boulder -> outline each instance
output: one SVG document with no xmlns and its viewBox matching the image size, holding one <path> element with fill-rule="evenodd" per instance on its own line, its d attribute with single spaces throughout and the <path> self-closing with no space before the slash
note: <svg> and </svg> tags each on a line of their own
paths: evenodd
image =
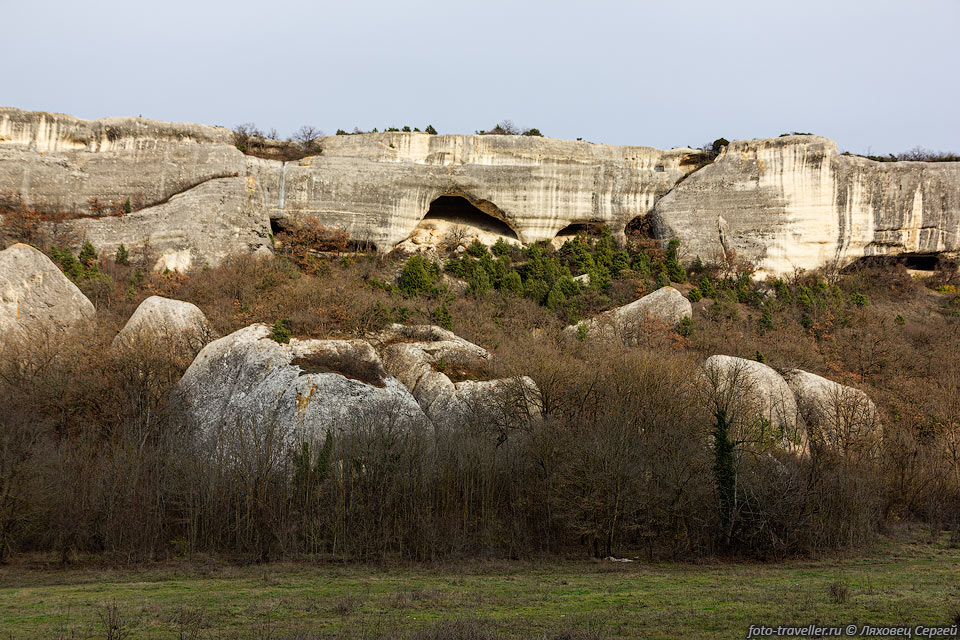
<svg viewBox="0 0 960 640">
<path fill-rule="evenodd" d="M 756 361 L 723 355 L 714 355 L 706 359 L 704 367 L 712 399 L 718 399 L 727 408 L 728 417 L 739 416 L 754 432 L 744 437 L 756 437 L 777 442 L 782 447 L 801 451 L 806 448 L 807 440 L 803 424 L 798 418 L 798 410 L 793 391 L 781 375 L 768 365 Z"/>
<path fill-rule="evenodd" d="M 670 286 L 665 286 L 627 305 L 602 313 L 591 319 L 582 321 L 577 325 L 567 327 L 565 331 L 568 335 L 575 335 L 578 331 L 585 330 L 588 335 L 598 335 L 605 338 L 620 337 L 628 342 L 634 341 L 636 333 L 643 324 L 653 322 L 673 328 L 686 316 L 692 316 L 692 305 L 678 290 Z"/>
<path fill-rule="evenodd" d="M 287 447 L 300 443 L 321 440 L 328 431 L 350 431 L 367 428 L 404 428 L 427 427 L 429 423 L 413 396 L 397 379 L 387 375 L 377 354 L 368 342 L 360 340 L 292 340 L 286 345 L 270 339 L 271 327 L 257 323 L 214 341 L 202 349 L 179 382 L 179 398 L 185 410 L 198 426 L 202 434 L 227 436 L 226 442 L 266 441 L 283 443 Z"/>
<path fill-rule="evenodd" d="M 207 319 L 201 310 L 191 303 L 152 295 L 141 303 L 114 339 L 111 348 L 120 349 L 135 347 L 140 340 L 149 339 L 160 340 L 170 348 L 192 360 L 196 355 L 215 335 Z"/>
<path fill-rule="evenodd" d="M 810 439 L 839 453 L 852 453 L 868 449 L 877 442 L 880 434 L 880 422 L 877 409 L 866 393 L 858 389 L 840 384 L 817 375 L 794 368 L 784 374 L 785 380 L 795 395 L 800 414 L 806 423 Z"/>
<path fill-rule="evenodd" d="M 532 379 L 525 376 L 506 379 L 483 379 L 483 370 L 491 356 L 486 350 L 442 328 L 428 325 L 406 326 L 395 324 L 377 336 L 387 372 L 399 379 L 411 391 L 426 414 L 436 426 L 461 427 L 470 424 L 512 423 L 529 420 L 540 416 L 539 390 Z"/>
<path fill-rule="evenodd" d="M 0 252 L 0 346 L 14 339 L 34 338 L 41 334 L 48 336 L 69 329 L 94 318 L 95 314 L 94 306 L 48 257 L 34 247 L 23 244 L 15 244 Z"/>
</svg>

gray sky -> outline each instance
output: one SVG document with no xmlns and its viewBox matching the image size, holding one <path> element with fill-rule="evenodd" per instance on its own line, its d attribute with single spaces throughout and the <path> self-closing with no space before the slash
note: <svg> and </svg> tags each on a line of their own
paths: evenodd
<svg viewBox="0 0 960 640">
<path fill-rule="evenodd" d="M 960 0 L 656 1 L 463 2 L 458 0 L 301 2 L 291 0 L 122 2 L 109 0 L 34 2 L 0 0 L 4 25 L 0 45 L 4 68 L 0 104 L 91 117 L 130 115 L 231 126 L 248 121 L 287 136 L 302 124 L 312 124 L 331 134 L 338 128 L 434 125 L 441 133 L 473 133 L 506 118 L 554 137 L 661 147 L 700 145 L 721 136 L 733 139 L 775 136 L 788 131 L 812 132 L 836 139 L 842 151 L 881 153 L 902 151 L 916 146 L 960 152 Z"/>
</svg>

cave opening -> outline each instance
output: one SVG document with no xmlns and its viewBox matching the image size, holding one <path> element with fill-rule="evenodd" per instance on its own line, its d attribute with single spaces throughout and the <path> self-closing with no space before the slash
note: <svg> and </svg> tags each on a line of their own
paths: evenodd
<svg viewBox="0 0 960 640">
<path fill-rule="evenodd" d="M 856 271 L 861 268 L 885 268 L 901 266 L 912 272 L 928 272 L 932 274 L 938 271 L 953 271 L 957 269 L 958 265 L 956 260 L 950 257 L 933 253 L 899 253 L 901 254 L 874 255 L 859 257 L 841 271 L 848 273 Z"/>
<path fill-rule="evenodd" d="M 661 243 L 656 232 L 656 227 L 654 217 L 652 213 L 647 213 L 635 217 L 628 222 L 624 230 L 627 240 L 634 246 L 638 248 L 646 249 L 661 248 Z"/>
<path fill-rule="evenodd" d="M 506 222 L 493 216 L 476 206 L 463 196 L 453 195 L 445 195 L 437 198 L 431 202 L 429 209 L 421 224 L 434 222 L 436 226 L 460 226 L 476 229 L 486 233 L 518 240 L 517 234 Z"/>
</svg>

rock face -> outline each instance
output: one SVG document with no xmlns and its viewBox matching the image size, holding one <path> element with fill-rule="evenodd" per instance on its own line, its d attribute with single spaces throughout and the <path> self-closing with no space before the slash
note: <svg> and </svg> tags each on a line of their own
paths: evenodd
<svg viewBox="0 0 960 640">
<path fill-rule="evenodd" d="M 632 218 L 648 213 L 656 201 L 696 167 L 700 154 L 691 148 L 663 151 L 647 147 L 622 147 L 521 136 L 433 135 L 422 133 L 385 133 L 326 137 L 322 142 L 323 155 L 287 163 L 250 159 L 250 171 L 261 185 L 272 219 L 317 215 L 328 225 L 344 227 L 354 239 L 372 242 L 383 252 L 412 235 L 420 235 L 418 227 L 435 201 L 443 197 L 456 197 L 467 204 L 460 218 L 469 218 L 471 209 L 480 229 L 499 220 L 502 234 L 527 242 L 549 240 L 569 225 L 579 223 L 607 223 L 618 234 Z M 456 219 L 455 210 L 438 213 L 439 220 Z"/>
<path fill-rule="evenodd" d="M 765 437 L 778 443 L 785 448 L 802 450 L 806 447 L 807 439 L 802 423 L 798 419 L 798 407 L 792 390 L 782 376 L 770 367 L 760 362 L 722 355 L 707 357 L 704 367 L 710 392 L 723 398 L 730 409 L 746 419 L 758 433 L 761 427 L 766 429 Z"/>
<path fill-rule="evenodd" d="M 359 340 L 291 340 L 289 344 L 280 344 L 270 338 L 271 328 L 257 323 L 206 345 L 188 369 L 180 381 L 180 397 L 188 413 L 207 435 L 220 435 L 231 441 L 272 441 L 289 446 L 323 439 L 328 430 L 350 430 L 373 426 L 407 428 L 428 426 L 428 421 L 414 398 L 400 382 L 386 374 L 380 360 L 369 343 Z"/>
<path fill-rule="evenodd" d="M 197 307 L 190 303 L 152 295 L 141 303 L 115 338 L 112 344 L 113 349 L 135 348 L 140 340 L 149 339 L 160 340 L 170 349 L 187 358 L 191 359 L 214 337 L 214 333 L 202 311 Z"/>
<path fill-rule="evenodd" d="M 394 376 L 410 389 L 419 404 L 435 426 L 452 428 L 483 424 L 489 426 L 505 423 L 525 422 L 540 416 L 539 390 L 533 380 L 526 376 L 514 379 L 477 380 L 465 379 L 454 382 L 455 377 L 476 376 L 476 372 L 491 358 L 486 350 L 439 327 L 425 325 L 413 326 L 394 325 L 377 336 L 387 372 Z"/>
<path fill-rule="evenodd" d="M 95 313 L 94 306 L 72 282 L 39 250 L 25 244 L 16 244 L 0 252 L 0 346 L 14 339 L 27 339 L 70 329 L 83 322 L 93 320 Z"/>
<path fill-rule="evenodd" d="M 732 142 L 716 161 L 687 178 L 656 204 L 654 215 L 660 237 L 678 237 L 687 256 L 713 260 L 733 252 L 757 264 L 761 274 L 790 274 L 796 269 L 811 269 L 826 265 L 843 266 L 862 256 L 894 254 L 956 252 L 960 247 L 960 163 L 891 162 L 881 163 L 858 157 L 839 155 L 834 141 L 816 136 L 788 136 L 783 138 Z"/>
<path fill-rule="evenodd" d="M 147 245 L 154 268 L 181 270 L 206 263 L 213 265 L 227 255 L 256 249 L 269 243 L 269 223 L 256 182 L 246 177 L 246 158 L 232 143 L 232 133 L 226 129 L 181 123 L 169 123 L 137 118 L 115 118 L 87 121 L 64 115 L 0 108 L 0 197 L 19 199 L 26 205 L 49 213 L 66 213 L 72 219 L 55 228 L 78 244 L 88 239 L 101 251 L 111 252 L 122 242 L 132 253 Z"/>
<path fill-rule="evenodd" d="M 107 251 L 121 242 L 134 250 L 146 241 L 159 257 L 158 269 L 213 264 L 230 252 L 254 251 L 268 245 L 269 222 L 280 228 L 312 215 L 327 227 L 344 227 L 354 242 L 386 251 L 398 245 L 421 247 L 461 227 L 487 243 L 501 237 L 526 243 L 568 237 L 580 229 L 605 224 L 620 238 L 633 219 L 653 213 L 658 239 L 680 238 L 682 255 L 710 260 L 733 254 L 757 263 L 763 276 L 850 262 L 862 256 L 907 253 L 956 253 L 960 248 L 960 163 L 878 162 L 839 154 L 833 141 L 811 135 L 734 142 L 710 165 L 698 150 L 603 145 L 525 136 L 434 135 L 402 132 L 333 136 L 319 140 L 323 153 L 287 163 L 245 156 L 233 146 L 232 132 L 222 128 L 127 118 L 87 121 L 63 115 L 0 108 L 0 203 L 19 200 L 42 211 L 88 216 L 64 227 Z M 128 200 L 134 213 L 121 215 Z"/>
<path fill-rule="evenodd" d="M 806 423 L 811 440 L 840 453 L 854 453 L 868 449 L 875 444 L 880 433 L 879 415 L 874 404 L 864 392 L 798 369 L 785 372 L 784 377 L 795 396 L 800 413 Z"/>
<path fill-rule="evenodd" d="M 76 237 L 88 240 L 100 251 L 110 256 L 121 243 L 128 248 L 146 249 L 147 261 L 154 270 L 186 271 L 195 266 L 215 265 L 231 254 L 253 252 L 265 248 L 269 240 L 269 222 L 260 212 L 257 188 L 251 181 L 241 176 L 209 180 L 185 192 L 174 196 L 167 202 L 122 216 L 73 220 L 62 223 L 62 230 Z"/>
<path fill-rule="evenodd" d="M 673 327 L 685 317 L 692 317 L 692 305 L 679 291 L 670 286 L 665 286 L 652 293 L 624 306 L 602 313 L 591 319 L 582 321 L 576 326 L 567 327 L 565 331 L 569 335 L 575 335 L 581 327 L 586 331 L 588 336 L 621 337 L 627 342 L 633 341 L 636 333 L 644 323 L 656 323 Z"/>
</svg>

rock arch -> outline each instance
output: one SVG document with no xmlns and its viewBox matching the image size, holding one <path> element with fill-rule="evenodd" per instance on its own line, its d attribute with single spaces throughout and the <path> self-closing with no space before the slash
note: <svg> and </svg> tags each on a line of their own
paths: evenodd
<svg viewBox="0 0 960 640">
<path fill-rule="evenodd" d="M 500 239 L 515 243 L 520 242 L 519 235 L 502 210 L 490 201 L 476 198 L 462 191 L 448 191 L 438 196 L 431 201 L 425 214 L 406 240 L 401 243 L 406 249 L 441 245 L 454 238 L 464 244 L 469 244 L 475 239 L 490 246 Z"/>
<path fill-rule="evenodd" d="M 581 221 L 572 223 L 561 229 L 556 233 L 552 241 L 553 245 L 558 248 L 562 246 L 565 242 L 574 238 L 579 235 L 595 236 L 599 236 L 606 223 L 599 221 Z"/>
</svg>

